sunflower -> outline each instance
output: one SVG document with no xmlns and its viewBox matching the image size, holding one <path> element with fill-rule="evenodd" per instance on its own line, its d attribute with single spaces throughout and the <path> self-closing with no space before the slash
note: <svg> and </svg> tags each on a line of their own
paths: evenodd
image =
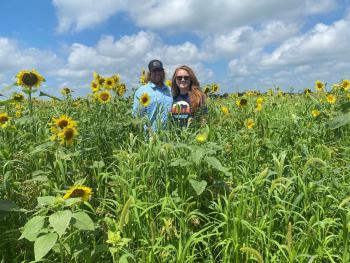
<svg viewBox="0 0 350 263">
<path fill-rule="evenodd" d="M 143 93 L 139 99 L 139 100 L 143 107 L 147 107 L 150 103 L 151 102 L 150 97 L 148 93 Z"/>
<path fill-rule="evenodd" d="M 67 87 L 65 87 L 60 90 L 60 91 L 62 95 L 67 96 L 71 94 L 72 90 Z"/>
<path fill-rule="evenodd" d="M 315 118 L 319 116 L 320 115 L 320 111 L 319 111 L 315 109 L 311 111 L 311 115 Z"/>
<path fill-rule="evenodd" d="M 52 123 L 50 123 L 51 127 L 50 130 L 52 133 L 51 140 L 55 140 L 59 138 L 59 134 L 67 127 L 71 127 L 75 128 L 77 125 L 75 121 L 71 118 L 65 115 L 61 115 L 61 116 L 57 118 L 53 117 L 52 119 Z"/>
<path fill-rule="evenodd" d="M 334 95 L 330 94 L 328 94 L 326 98 L 327 102 L 330 104 L 334 104 L 336 101 L 336 97 Z"/>
<path fill-rule="evenodd" d="M 100 89 L 100 87 L 98 81 L 93 80 L 92 82 L 91 80 L 91 89 L 93 93 L 95 93 L 99 91 Z"/>
<path fill-rule="evenodd" d="M 0 113 L 0 127 L 2 128 L 6 128 L 10 119 L 10 118 L 7 113 Z"/>
<path fill-rule="evenodd" d="M 211 89 L 210 86 L 206 85 L 204 89 L 204 93 L 207 94 L 209 93 Z"/>
<path fill-rule="evenodd" d="M 15 93 L 12 98 L 14 100 L 17 102 L 22 102 L 24 99 L 24 95 L 21 93 Z"/>
<path fill-rule="evenodd" d="M 198 143 L 203 143 L 207 141 L 208 135 L 207 133 L 201 133 L 197 135 L 196 138 L 195 138 Z"/>
<path fill-rule="evenodd" d="M 94 81 L 95 81 L 99 84 L 97 85 L 103 86 L 105 82 L 105 78 L 104 78 L 101 76 L 96 72 L 93 73 Z"/>
<path fill-rule="evenodd" d="M 256 104 L 262 104 L 264 100 L 262 97 L 260 97 L 256 99 Z"/>
<path fill-rule="evenodd" d="M 96 94 L 96 99 L 97 97 L 98 101 L 105 104 L 111 101 L 111 97 L 112 97 L 110 92 L 108 91 L 101 91 L 100 93 Z"/>
<path fill-rule="evenodd" d="M 236 104 L 239 108 L 240 107 L 246 106 L 248 101 L 245 99 L 239 99 L 241 100 L 236 100 Z"/>
<path fill-rule="evenodd" d="M 320 92 L 324 90 L 325 88 L 325 84 L 322 82 L 318 80 L 315 82 L 315 87 L 316 91 L 320 91 Z"/>
<path fill-rule="evenodd" d="M 125 94 L 126 90 L 126 84 L 124 83 L 119 83 L 117 87 L 117 92 L 118 96 L 123 96 Z"/>
<path fill-rule="evenodd" d="M 145 71 L 142 67 L 141 75 L 139 79 L 139 83 L 142 85 L 148 84 L 147 83 L 147 76 Z"/>
<path fill-rule="evenodd" d="M 45 79 L 37 72 L 33 69 L 32 71 L 23 70 L 19 72 L 16 76 L 17 80 L 16 84 L 25 88 L 29 88 L 30 89 L 33 87 L 39 87 L 44 80 L 45 82 Z"/>
<path fill-rule="evenodd" d="M 245 125 L 248 129 L 252 129 L 255 124 L 253 120 L 249 118 L 250 119 L 248 119 L 245 121 Z"/>
<path fill-rule="evenodd" d="M 221 111 L 224 115 L 228 115 L 229 114 L 229 110 L 228 107 L 224 106 L 221 107 Z"/>
<path fill-rule="evenodd" d="M 254 110 L 255 112 L 259 112 L 262 111 L 262 103 L 257 103 L 255 109 Z"/>
<path fill-rule="evenodd" d="M 304 90 L 304 94 L 307 96 L 311 93 L 313 92 L 309 89 L 307 88 L 305 89 Z"/>
<path fill-rule="evenodd" d="M 168 80 L 165 81 L 166 86 L 171 87 L 172 85 L 172 81 L 168 79 Z"/>
<path fill-rule="evenodd" d="M 106 78 L 104 84 L 104 86 L 108 89 L 112 89 L 115 85 L 115 79 L 112 77 L 108 78 Z"/>
<path fill-rule="evenodd" d="M 111 78 L 113 78 L 115 84 L 118 84 L 120 82 L 120 78 L 119 74 L 114 74 L 114 76 L 113 74 Z"/>
<path fill-rule="evenodd" d="M 344 79 L 341 84 L 341 87 L 346 91 L 348 91 L 350 87 L 350 81 L 348 79 Z"/>
<path fill-rule="evenodd" d="M 68 126 L 76 126 L 76 122 L 71 118 L 66 115 L 62 115 L 58 118 L 53 117 L 52 119 L 54 126 L 55 124 L 57 128 L 62 129 L 63 129 Z"/>
<path fill-rule="evenodd" d="M 73 144 L 73 140 L 74 138 L 78 133 L 76 127 L 72 126 L 67 126 L 60 132 L 57 135 L 58 138 L 61 139 L 61 144 L 64 145 L 69 146 Z"/>
<path fill-rule="evenodd" d="M 211 87 L 211 91 L 214 92 L 214 93 L 219 91 L 219 85 L 217 84 L 212 84 Z"/>
<path fill-rule="evenodd" d="M 65 199 L 74 198 L 78 198 L 80 197 L 82 201 L 88 201 L 90 197 L 92 194 L 92 189 L 89 187 L 84 186 L 80 185 L 75 185 L 77 186 L 72 186 L 66 193 L 63 197 Z"/>
</svg>

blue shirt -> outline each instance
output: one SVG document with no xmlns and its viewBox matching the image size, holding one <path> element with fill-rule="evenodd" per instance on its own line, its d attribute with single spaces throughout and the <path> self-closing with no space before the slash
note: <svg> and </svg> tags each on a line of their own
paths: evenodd
<svg viewBox="0 0 350 263">
<path fill-rule="evenodd" d="M 150 122 L 152 130 L 155 131 L 159 128 L 158 122 L 163 128 L 167 121 L 168 117 L 172 104 L 172 97 L 171 92 L 168 86 L 164 85 L 164 83 L 162 87 L 157 87 L 153 82 L 149 82 L 145 85 L 139 87 L 135 93 L 133 106 L 132 113 L 133 116 L 146 116 Z M 140 102 L 140 97 L 145 93 L 149 94 L 150 100 L 150 104 L 145 108 Z"/>
</svg>

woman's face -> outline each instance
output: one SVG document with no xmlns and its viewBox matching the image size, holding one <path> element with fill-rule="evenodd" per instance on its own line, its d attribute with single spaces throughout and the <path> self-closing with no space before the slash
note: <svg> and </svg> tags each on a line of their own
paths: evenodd
<svg viewBox="0 0 350 263">
<path fill-rule="evenodd" d="M 180 89 L 180 93 L 183 94 L 187 93 L 189 91 L 190 83 L 190 77 L 189 73 L 185 70 L 183 69 L 179 69 L 176 74 L 176 83 L 177 85 Z"/>
</svg>

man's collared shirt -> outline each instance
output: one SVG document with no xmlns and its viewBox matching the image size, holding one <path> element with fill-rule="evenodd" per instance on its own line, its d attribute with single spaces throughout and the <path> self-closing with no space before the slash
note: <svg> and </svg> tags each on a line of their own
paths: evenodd
<svg viewBox="0 0 350 263">
<path fill-rule="evenodd" d="M 148 82 L 147 84 L 140 87 L 138 89 L 135 93 L 134 98 L 133 108 L 132 112 L 133 116 L 143 116 L 147 115 L 151 125 L 153 131 L 158 130 L 158 122 L 164 127 L 167 121 L 170 110 L 172 105 L 172 101 L 173 101 L 171 92 L 169 87 L 164 84 L 162 87 L 157 87 L 153 82 Z M 148 94 L 150 98 L 150 102 L 148 106 L 144 107 L 140 102 L 140 98 L 144 93 Z"/>
</svg>

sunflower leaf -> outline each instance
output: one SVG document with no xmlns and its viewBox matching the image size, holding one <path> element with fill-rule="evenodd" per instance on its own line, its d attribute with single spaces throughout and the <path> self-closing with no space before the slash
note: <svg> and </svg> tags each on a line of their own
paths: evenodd
<svg viewBox="0 0 350 263">
<path fill-rule="evenodd" d="M 204 158 L 204 162 L 205 160 L 208 164 L 208 165 L 217 170 L 222 172 L 227 176 L 231 176 L 231 173 L 230 173 L 228 168 L 222 166 L 222 165 L 218 159 L 214 157 L 210 156 L 208 156 Z"/>
<path fill-rule="evenodd" d="M 82 203 L 80 202 L 82 201 L 80 197 L 76 197 L 78 198 L 69 198 L 65 200 L 65 206 L 71 206 L 78 203 Z"/>
<path fill-rule="evenodd" d="M 336 117 L 328 122 L 329 128 L 332 129 L 336 129 L 346 125 L 349 123 L 350 123 L 350 112 L 343 114 Z"/>
<path fill-rule="evenodd" d="M 26 223 L 24 227 L 23 232 L 20 238 L 19 239 L 25 238 L 29 240 L 30 241 L 34 241 L 41 231 L 44 225 L 45 219 L 45 217 L 41 216 L 35 216 Z"/>
<path fill-rule="evenodd" d="M 39 206 L 53 206 L 56 200 L 56 198 L 52 196 L 45 196 L 41 197 L 37 197 L 37 201 Z"/>
<path fill-rule="evenodd" d="M 0 100 L 0 105 L 5 105 L 15 102 L 15 100 L 11 99 L 7 99 L 9 100 L 1 101 Z"/>
<path fill-rule="evenodd" d="M 0 211 L 8 211 L 17 210 L 18 208 L 18 207 L 13 201 L 9 200 L 0 200 Z"/>
<path fill-rule="evenodd" d="M 203 193 L 203 192 L 205 189 L 207 185 L 207 182 L 204 180 L 199 181 L 194 179 L 189 179 L 189 181 L 192 187 L 195 191 L 198 196 Z"/>
<path fill-rule="evenodd" d="M 191 165 L 191 163 L 186 160 L 182 158 L 177 158 L 169 164 L 171 165 L 169 166 L 180 166 L 182 167 Z"/>
<path fill-rule="evenodd" d="M 52 248 L 56 243 L 58 238 L 58 235 L 55 233 L 50 233 L 41 236 L 35 240 L 34 246 L 35 260 L 37 261 L 43 258 Z"/>
<path fill-rule="evenodd" d="M 342 112 L 348 112 L 350 109 L 350 102 L 344 102 L 346 103 L 342 103 L 340 106 Z"/>
<path fill-rule="evenodd" d="M 41 91 L 40 90 L 39 96 L 45 96 L 56 100 L 60 101 L 62 100 L 54 96 L 48 94 Z"/>
<path fill-rule="evenodd" d="M 82 211 L 78 212 L 73 214 L 73 219 L 72 224 L 77 228 L 81 230 L 93 230 L 95 229 L 93 221 L 91 219 L 88 214 Z"/>
<path fill-rule="evenodd" d="M 70 210 L 62 210 L 64 211 L 59 211 L 51 215 L 50 214 L 49 221 L 51 226 L 53 227 L 60 237 L 64 234 L 69 225 L 70 221 L 71 221 L 72 213 Z"/>
</svg>

